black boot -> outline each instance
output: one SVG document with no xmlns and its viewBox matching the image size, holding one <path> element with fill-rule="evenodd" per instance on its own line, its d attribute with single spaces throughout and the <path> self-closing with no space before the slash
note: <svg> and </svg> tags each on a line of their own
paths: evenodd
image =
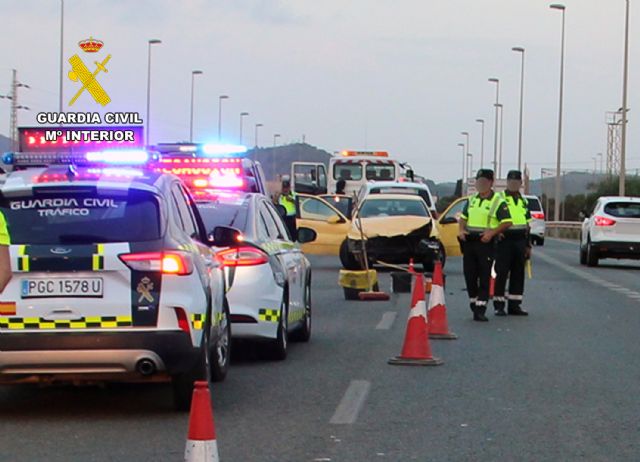
<svg viewBox="0 0 640 462">
<path fill-rule="evenodd" d="M 486 305 L 476 305 L 474 312 L 474 321 L 483 322 L 488 322 L 488 319 L 485 314 L 486 310 Z"/>
<path fill-rule="evenodd" d="M 494 299 L 494 310 L 495 316 L 505 316 L 507 315 L 505 311 L 505 305 L 504 301 L 495 301 Z"/>
<path fill-rule="evenodd" d="M 508 309 L 508 314 L 512 316 L 528 316 L 528 312 L 522 309 L 519 304 L 511 304 L 510 302 Z"/>
</svg>

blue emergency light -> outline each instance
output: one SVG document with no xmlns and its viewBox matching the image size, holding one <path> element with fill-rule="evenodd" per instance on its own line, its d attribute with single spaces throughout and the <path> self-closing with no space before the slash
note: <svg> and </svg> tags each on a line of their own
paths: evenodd
<svg viewBox="0 0 640 462">
<path fill-rule="evenodd" d="M 223 144 L 204 144 L 201 148 L 203 154 L 208 156 L 223 157 L 227 155 L 231 156 L 241 154 L 245 154 L 247 150 L 246 146 L 241 145 Z"/>
<path fill-rule="evenodd" d="M 20 167 L 29 167 L 70 164 L 81 166 L 124 165 L 136 166 L 146 164 L 150 159 L 155 157 L 146 151 L 138 149 L 109 149 L 111 150 L 80 152 L 20 152 L 14 153 L 10 152 L 3 155 L 2 159 L 5 164 Z"/>
</svg>

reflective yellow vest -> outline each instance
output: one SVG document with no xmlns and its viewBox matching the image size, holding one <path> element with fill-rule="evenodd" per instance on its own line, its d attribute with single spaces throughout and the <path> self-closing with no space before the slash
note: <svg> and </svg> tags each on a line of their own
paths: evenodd
<svg viewBox="0 0 640 462">
<path fill-rule="evenodd" d="M 472 233 L 481 233 L 488 229 L 495 229 L 499 227 L 501 222 L 496 215 L 499 207 L 502 203 L 504 199 L 500 194 L 494 193 L 492 199 L 483 199 L 477 194 L 469 198 L 468 215 L 466 218 L 467 224 L 467 230 Z"/>
<path fill-rule="evenodd" d="M 286 211 L 287 216 L 295 216 L 296 214 L 295 193 L 291 192 L 290 195 L 286 196 L 281 193 L 277 202 L 284 207 Z"/>
<path fill-rule="evenodd" d="M 11 244 L 6 221 L 3 213 L 1 211 L 0 214 L 0 245 L 9 245 Z"/>
<path fill-rule="evenodd" d="M 512 219 L 512 225 L 508 231 L 527 230 L 530 219 L 527 219 L 528 205 L 528 201 L 521 194 L 516 201 L 513 196 L 508 194 L 505 192 L 500 192 L 507 205 Z"/>
</svg>

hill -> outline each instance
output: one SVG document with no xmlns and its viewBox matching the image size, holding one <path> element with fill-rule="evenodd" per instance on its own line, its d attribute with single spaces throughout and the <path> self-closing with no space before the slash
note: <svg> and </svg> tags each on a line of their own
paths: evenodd
<svg viewBox="0 0 640 462">
<path fill-rule="evenodd" d="M 248 157 L 254 160 L 261 162 L 265 175 L 268 181 L 274 181 L 278 176 L 290 174 L 291 163 L 296 161 L 309 162 L 321 162 L 328 166 L 329 161 L 331 154 L 323 150 L 305 143 L 295 143 L 287 145 L 267 148 L 255 148 L 248 151 Z"/>
</svg>

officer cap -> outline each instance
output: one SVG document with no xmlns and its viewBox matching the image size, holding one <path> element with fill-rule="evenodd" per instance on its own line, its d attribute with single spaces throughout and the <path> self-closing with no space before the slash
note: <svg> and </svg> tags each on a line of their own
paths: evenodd
<svg viewBox="0 0 640 462">
<path fill-rule="evenodd" d="M 522 172 L 518 170 L 512 170 L 508 172 L 507 177 L 508 180 L 522 180 Z"/>
<path fill-rule="evenodd" d="M 493 181 L 494 179 L 494 171 L 490 169 L 479 169 L 476 175 L 476 179 L 483 178 Z"/>
</svg>

